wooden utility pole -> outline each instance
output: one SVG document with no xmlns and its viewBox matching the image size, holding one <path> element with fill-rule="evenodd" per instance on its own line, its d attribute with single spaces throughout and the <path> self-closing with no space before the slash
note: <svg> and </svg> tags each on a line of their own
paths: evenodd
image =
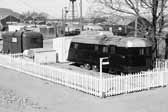
<svg viewBox="0 0 168 112">
<path fill-rule="evenodd" d="M 82 16 L 82 0 L 80 0 L 80 31 L 82 31 L 83 22 L 82 21 L 83 17 Z"/>
<path fill-rule="evenodd" d="M 72 21 L 74 21 L 75 16 L 75 12 L 74 1 L 72 1 Z"/>
<path fill-rule="evenodd" d="M 139 9 L 139 0 L 136 0 L 136 14 L 137 12 L 135 23 L 135 29 L 134 36 L 137 37 L 138 29 L 138 19 L 139 15 L 138 17 Z"/>
<path fill-rule="evenodd" d="M 64 23 L 64 9 L 62 7 L 62 27 Z"/>
<path fill-rule="evenodd" d="M 64 7 L 65 11 L 63 12 L 65 13 L 64 16 L 65 16 L 64 19 L 65 22 L 64 23 L 66 27 L 67 18 L 67 14 L 68 12 L 67 7 Z"/>
<path fill-rule="evenodd" d="M 75 4 L 76 0 L 70 0 L 70 1 L 72 4 L 72 21 L 74 21 L 75 17 Z"/>
<path fill-rule="evenodd" d="M 65 32 L 65 27 L 64 14 L 64 8 L 62 8 L 62 23 L 61 34 L 63 34 L 64 36 Z"/>
</svg>

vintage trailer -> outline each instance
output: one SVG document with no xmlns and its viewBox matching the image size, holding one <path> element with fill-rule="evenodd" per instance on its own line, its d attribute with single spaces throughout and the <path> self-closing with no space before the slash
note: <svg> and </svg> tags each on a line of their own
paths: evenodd
<svg viewBox="0 0 168 112">
<path fill-rule="evenodd" d="M 109 69 L 107 71 L 111 73 L 115 72 L 124 73 L 137 72 L 150 69 L 152 66 L 152 43 L 148 40 L 146 38 L 126 37 L 115 36 L 105 35 L 82 35 L 72 39 L 69 51 L 68 60 L 74 62 L 87 69 L 92 69 L 97 71 L 99 68 L 99 59 L 102 57 L 108 57 L 109 61 L 109 65 L 104 67 Z"/>
<path fill-rule="evenodd" d="M 25 50 L 32 48 L 42 48 L 43 46 L 43 37 L 41 33 L 29 31 L 20 31 L 16 32 L 6 32 L 2 34 L 3 42 L 3 47 L 2 51 L 5 53 L 20 53 L 24 51 Z"/>
</svg>

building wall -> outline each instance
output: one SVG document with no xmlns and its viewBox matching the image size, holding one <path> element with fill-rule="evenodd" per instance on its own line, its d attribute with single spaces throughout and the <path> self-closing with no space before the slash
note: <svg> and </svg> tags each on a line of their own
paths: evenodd
<svg viewBox="0 0 168 112">
<path fill-rule="evenodd" d="M 0 21 L 3 27 L 4 30 L 4 28 L 7 29 L 8 27 L 8 23 L 19 22 L 20 22 L 20 19 L 17 18 L 13 16 L 7 16 L 3 18 L 2 17 Z"/>
</svg>

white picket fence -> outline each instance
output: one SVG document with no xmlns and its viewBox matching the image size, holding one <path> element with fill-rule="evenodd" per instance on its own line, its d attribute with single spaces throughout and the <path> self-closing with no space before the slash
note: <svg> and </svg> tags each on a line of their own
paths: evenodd
<svg viewBox="0 0 168 112">
<path fill-rule="evenodd" d="M 0 54 L 0 66 L 1 66 L 16 70 L 20 72 L 23 72 L 29 75 L 54 82 L 59 84 L 79 90 L 96 96 L 103 97 L 117 95 L 126 93 L 139 91 L 146 90 L 156 87 L 160 87 L 165 86 L 168 84 L 168 61 L 166 60 L 157 60 L 156 63 L 156 68 L 151 71 L 143 72 L 135 74 L 121 75 L 123 76 L 115 75 L 117 76 L 111 75 L 103 76 L 102 78 L 88 74 L 89 73 L 79 72 L 75 71 L 66 69 L 59 68 L 47 65 L 43 65 L 35 63 L 31 60 L 26 60 L 23 56 L 22 54 L 16 54 L 6 55 Z"/>
</svg>

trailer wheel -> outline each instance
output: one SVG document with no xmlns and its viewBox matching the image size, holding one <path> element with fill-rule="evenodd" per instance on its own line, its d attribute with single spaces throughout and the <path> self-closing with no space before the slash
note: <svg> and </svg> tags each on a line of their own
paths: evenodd
<svg viewBox="0 0 168 112">
<path fill-rule="evenodd" d="M 90 70 L 91 69 L 91 65 L 89 64 L 84 64 L 84 68 L 87 70 Z"/>
<path fill-rule="evenodd" d="M 96 72 L 100 71 L 99 70 L 98 66 L 96 65 L 92 65 L 92 70 Z"/>
<path fill-rule="evenodd" d="M 83 64 L 79 66 L 81 67 L 79 68 L 82 68 L 83 70 L 84 66 Z"/>
</svg>

